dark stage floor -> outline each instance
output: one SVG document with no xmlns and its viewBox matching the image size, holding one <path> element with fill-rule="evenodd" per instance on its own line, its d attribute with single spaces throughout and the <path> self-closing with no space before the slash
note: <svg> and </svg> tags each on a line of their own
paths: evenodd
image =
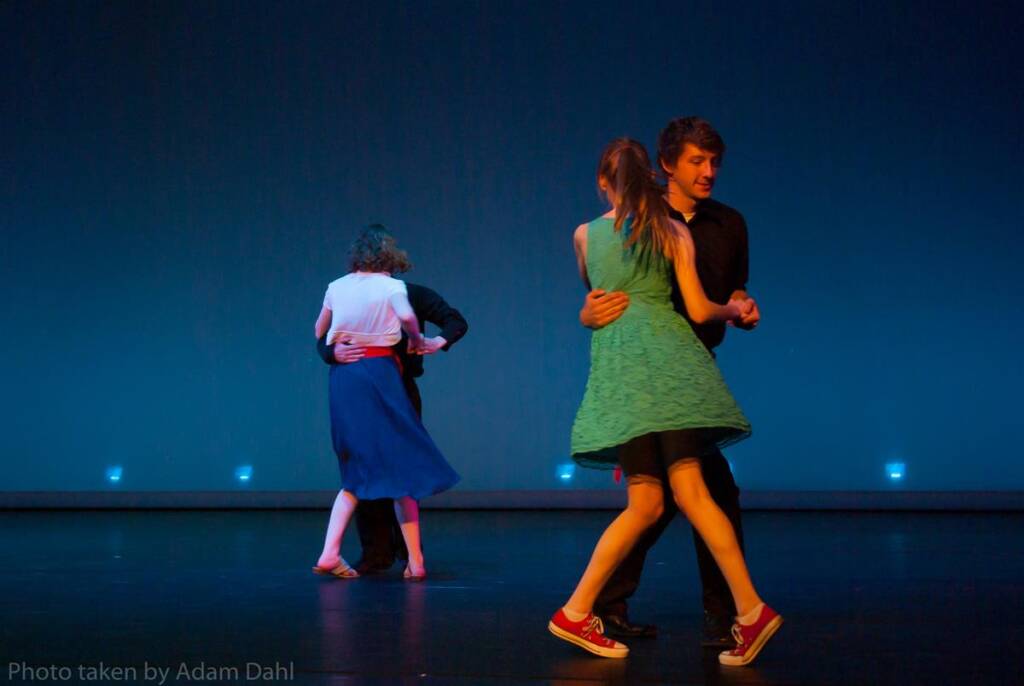
<svg viewBox="0 0 1024 686">
<path fill-rule="evenodd" d="M 656 621 L 663 631 L 656 641 L 634 641 L 627 661 L 595 658 L 547 634 L 546 619 L 566 598 L 610 512 L 424 512 L 424 527 L 430 580 L 422 584 L 403 583 L 398 565 L 389 576 L 346 581 L 317 578 L 308 571 L 319 550 L 327 511 L 137 512 L 0 512 L 0 679 L 18 683 L 83 683 L 94 673 L 77 671 L 78 666 L 135 667 L 138 671 L 88 683 L 161 683 L 143 664 L 170 669 L 164 684 L 224 682 L 237 669 L 238 683 L 287 683 L 285 674 L 247 672 L 247 664 L 294 666 L 294 684 L 569 684 L 626 683 L 675 684 L 1018 684 L 1024 611 L 1024 514 L 942 514 L 749 513 L 746 519 L 750 563 L 764 597 L 786 615 L 787 623 L 752 668 L 722 668 L 699 648 L 699 589 L 689 531 L 678 521 L 651 555 L 645 581 L 633 604 L 634 619 Z M 29 682 L 27 668 L 70 667 L 69 681 L 55 671 Z M 351 562 L 358 557 L 354 531 L 344 550 Z M 181 663 L 194 670 L 190 679 L 179 673 Z"/>
</svg>

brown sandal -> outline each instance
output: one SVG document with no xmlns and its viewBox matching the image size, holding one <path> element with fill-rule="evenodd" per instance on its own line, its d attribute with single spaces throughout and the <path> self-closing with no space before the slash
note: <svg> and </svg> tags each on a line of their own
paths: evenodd
<svg viewBox="0 0 1024 686">
<path fill-rule="evenodd" d="M 346 563 L 342 562 L 332 569 L 329 569 L 317 566 L 312 567 L 313 574 L 331 576 L 344 579 L 359 578 L 358 572 Z"/>
</svg>

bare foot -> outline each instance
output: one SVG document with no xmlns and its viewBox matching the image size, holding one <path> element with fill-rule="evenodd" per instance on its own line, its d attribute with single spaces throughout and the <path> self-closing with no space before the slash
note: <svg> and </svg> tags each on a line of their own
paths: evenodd
<svg viewBox="0 0 1024 686">
<path fill-rule="evenodd" d="M 410 558 L 402 576 L 407 579 L 418 580 L 423 580 L 426 576 L 426 571 L 424 562 L 421 556 L 418 562 Z"/>
</svg>

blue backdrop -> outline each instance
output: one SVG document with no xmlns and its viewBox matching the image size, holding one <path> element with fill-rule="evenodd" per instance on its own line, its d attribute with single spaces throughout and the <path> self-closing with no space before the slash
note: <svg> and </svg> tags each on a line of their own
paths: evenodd
<svg viewBox="0 0 1024 686">
<path fill-rule="evenodd" d="M 608 473 L 558 474 L 588 367 L 588 334 L 575 319 L 583 295 L 570 247 L 574 226 L 603 212 L 592 178 L 598 154 L 609 138 L 628 133 L 651 145 L 671 117 L 697 113 L 716 123 L 729 147 L 715 196 L 744 212 L 751 232 L 751 283 L 765 318 L 756 333 L 731 332 L 718 357 L 727 379 L 754 425 L 754 438 L 728 451 L 740 484 L 750 489 L 871 489 L 892 487 L 885 463 L 905 463 L 900 487 L 920 489 L 1023 489 L 1024 468 L 1019 449 L 1022 313 L 1019 297 L 1022 155 L 1021 17 L 1010 4 L 965 2 L 599 3 L 287 3 L 253 2 L 59 3 L 7 2 L 0 7 L 5 56 L 0 62 L 2 281 L 2 491 L 107 489 L 107 467 L 122 467 L 119 489 L 233 489 L 239 465 L 253 467 L 248 487 L 275 490 L 334 488 L 339 481 L 329 442 L 325 367 L 315 354 L 312 330 L 326 284 L 342 273 L 347 244 L 361 224 L 380 221 L 392 228 L 417 265 L 407 278 L 438 290 L 470 320 L 471 332 L 452 352 L 429 359 L 423 389 L 427 425 L 471 490 L 608 486 Z"/>
</svg>

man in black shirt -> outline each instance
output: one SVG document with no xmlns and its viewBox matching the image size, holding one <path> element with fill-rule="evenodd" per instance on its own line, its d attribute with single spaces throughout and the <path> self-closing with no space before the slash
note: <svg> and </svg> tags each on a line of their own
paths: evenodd
<svg viewBox="0 0 1024 686">
<path fill-rule="evenodd" d="M 725 148 L 723 140 L 709 123 L 695 116 L 672 120 L 660 134 L 658 144 L 659 163 L 668 180 L 666 198 L 672 218 L 687 223 L 695 245 L 697 271 L 708 299 L 723 305 L 729 300 L 747 298 L 748 260 L 747 228 L 741 213 L 710 198 Z M 631 624 L 628 619 L 627 602 L 637 588 L 647 553 L 677 513 L 672 496 L 668 491 L 664 516 L 642 537 L 605 586 L 595 605 L 595 613 L 602 617 L 607 634 L 625 638 L 655 636 L 656 626 Z M 710 552 L 697 531 L 693 531 L 703 589 L 704 619 L 703 645 L 722 649 L 731 647 L 730 627 L 736 612 L 728 586 Z M 741 548 L 743 544 L 738 490 L 727 461 L 718 449 L 701 459 L 703 477 L 712 497 L 733 525 Z M 586 327 L 599 328 L 617 319 L 629 305 L 626 293 L 595 290 L 588 294 L 579 318 Z M 710 352 L 724 340 L 726 324 L 715 322 L 698 325 L 689 319 L 678 285 L 673 278 L 673 300 L 676 310 L 688 321 L 698 337 Z M 749 330 L 757 327 L 760 315 L 755 302 L 754 309 L 736 325 Z"/>
<path fill-rule="evenodd" d="M 403 559 L 407 557 L 403 538 L 394 511 L 393 502 L 389 499 L 360 500 L 355 513 L 356 524 L 362 548 L 362 557 L 355 565 L 356 572 L 363 574 L 385 571 L 393 565 L 396 556 Z M 424 321 L 429 322 L 440 328 L 439 335 L 425 340 L 425 354 L 431 354 L 440 350 L 446 351 L 467 333 L 468 324 L 459 312 L 447 304 L 439 294 L 426 287 L 406 282 L 408 299 L 419 321 L 420 330 L 425 332 Z M 417 414 L 422 415 L 422 403 L 416 379 L 424 374 L 422 354 L 408 353 L 408 341 L 405 333 L 395 348 L 401 362 L 403 383 Z M 326 364 L 344 364 L 357 361 L 364 356 L 362 348 L 340 344 L 327 345 L 325 335 L 317 341 L 318 352 Z"/>
</svg>

